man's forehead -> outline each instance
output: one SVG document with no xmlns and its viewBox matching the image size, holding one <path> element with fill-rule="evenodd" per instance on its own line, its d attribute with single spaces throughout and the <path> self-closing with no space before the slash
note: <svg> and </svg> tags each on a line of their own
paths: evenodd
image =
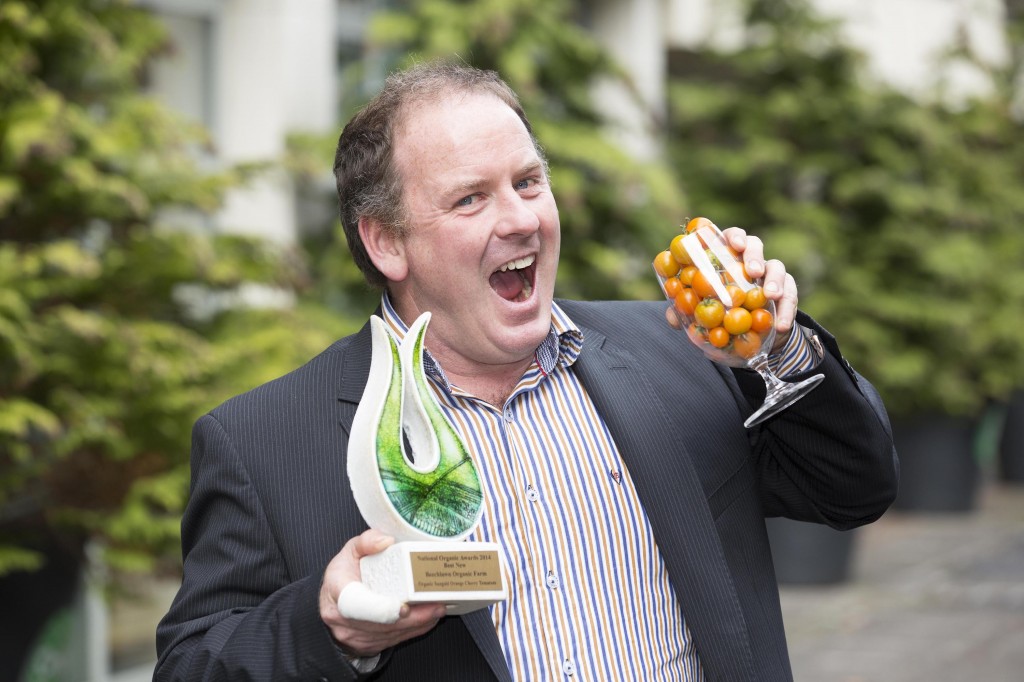
<svg viewBox="0 0 1024 682">
<path fill-rule="evenodd" d="M 396 137 L 426 125 L 434 125 L 439 121 L 459 119 L 472 115 L 468 112 L 483 108 L 509 114 L 521 122 L 518 115 L 512 107 L 493 93 L 472 91 L 459 91 L 410 100 L 403 105 L 402 110 L 396 118 L 394 132 Z"/>
<path fill-rule="evenodd" d="M 473 93 L 462 96 L 451 96 L 410 107 L 394 131 L 394 155 L 399 165 L 422 161 L 421 155 L 431 156 L 459 154 L 467 150 L 480 151 L 483 140 L 494 153 L 508 153 L 512 147 L 521 149 L 515 156 L 537 155 L 533 140 L 522 121 L 513 109 L 497 97 L 488 93 Z M 527 163 L 523 157 L 515 163 Z M 497 151 L 503 146 L 504 152 Z"/>
</svg>

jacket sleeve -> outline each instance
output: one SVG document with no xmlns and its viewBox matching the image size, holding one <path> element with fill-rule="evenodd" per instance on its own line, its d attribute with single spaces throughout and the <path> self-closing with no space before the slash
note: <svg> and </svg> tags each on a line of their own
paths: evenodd
<svg viewBox="0 0 1024 682">
<path fill-rule="evenodd" d="M 822 361 L 812 370 L 786 378 L 794 382 L 820 371 L 826 378 L 820 385 L 774 418 L 750 430 L 765 514 L 823 523 L 845 530 L 874 521 L 883 514 L 895 498 L 899 474 L 898 462 L 887 413 L 875 388 L 852 368 L 842 356 L 834 337 L 802 312 L 796 321 L 817 336 L 824 351 Z M 752 412 L 764 398 L 763 381 L 751 370 L 726 370 L 732 373 L 743 396 L 741 407 Z"/>
<path fill-rule="evenodd" d="M 360 676 L 348 662 L 320 618 L 318 604 L 322 573 L 294 578 L 290 576 L 259 497 L 227 432 L 215 417 L 207 415 L 198 420 L 193 430 L 192 459 L 192 483 L 189 502 L 182 521 L 183 579 L 179 593 L 157 630 L 158 662 L 154 680 L 357 680 Z"/>
</svg>

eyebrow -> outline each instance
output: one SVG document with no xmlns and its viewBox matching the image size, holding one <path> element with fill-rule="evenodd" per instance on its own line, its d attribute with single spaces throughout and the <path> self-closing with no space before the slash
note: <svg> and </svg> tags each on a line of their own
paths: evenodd
<svg viewBox="0 0 1024 682">
<path fill-rule="evenodd" d="M 459 196 L 459 197 L 474 193 L 487 184 L 488 180 L 482 177 L 468 180 L 450 186 L 443 192 L 443 196 L 450 197 Z M 540 172 L 543 176 L 544 166 L 543 161 L 537 160 L 533 160 L 520 167 L 512 176 L 516 178 Z"/>
<path fill-rule="evenodd" d="M 526 164 L 519 170 L 516 176 L 519 177 L 536 173 L 541 173 L 541 175 L 545 175 L 545 165 L 541 160 L 537 159 Z"/>
</svg>

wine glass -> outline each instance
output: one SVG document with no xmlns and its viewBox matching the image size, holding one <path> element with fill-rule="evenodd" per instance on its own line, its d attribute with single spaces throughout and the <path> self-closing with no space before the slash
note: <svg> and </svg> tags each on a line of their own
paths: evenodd
<svg viewBox="0 0 1024 682">
<path fill-rule="evenodd" d="M 766 396 L 762 405 L 743 424 L 748 428 L 765 421 L 804 396 L 825 378 L 820 373 L 798 382 L 786 382 L 779 379 L 769 367 L 768 355 L 775 341 L 775 304 L 765 296 L 760 280 L 751 280 L 735 252 L 726 242 L 720 230 L 707 218 L 695 218 L 687 223 L 683 233 L 675 237 L 667 250 L 658 254 L 653 264 L 662 289 L 687 336 L 710 360 L 733 367 L 748 367 L 758 372 L 766 384 Z"/>
</svg>

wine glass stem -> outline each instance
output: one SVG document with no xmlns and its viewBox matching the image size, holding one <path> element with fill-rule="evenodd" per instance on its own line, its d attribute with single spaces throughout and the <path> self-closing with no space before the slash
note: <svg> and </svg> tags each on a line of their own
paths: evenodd
<svg viewBox="0 0 1024 682">
<path fill-rule="evenodd" d="M 769 365 L 767 354 L 761 353 L 748 361 L 748 366 L 758 372 L 765 382 L 769 394 L 780 386 L 783 382 L 775 376 Z"/>
</svg>

